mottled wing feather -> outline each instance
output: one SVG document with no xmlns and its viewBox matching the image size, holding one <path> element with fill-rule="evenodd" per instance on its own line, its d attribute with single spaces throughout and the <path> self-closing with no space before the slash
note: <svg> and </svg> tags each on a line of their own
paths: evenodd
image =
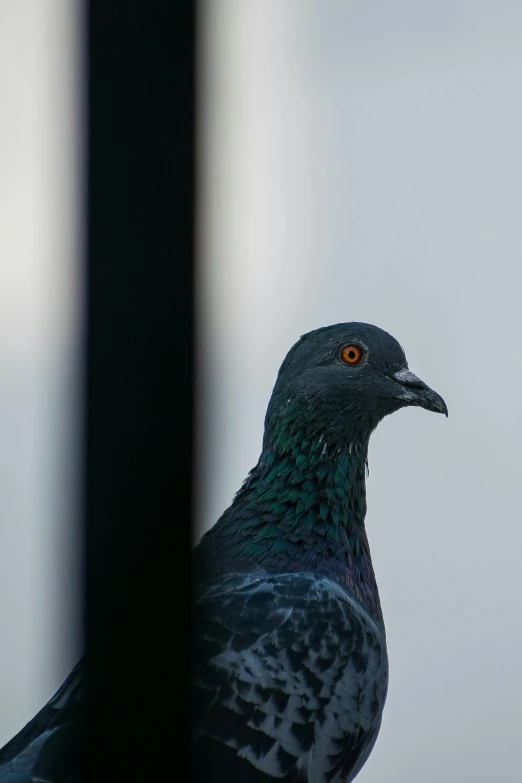
<svg viewBox="0 0 522 783">
<path fill-rule="evenodd" d="M 24 728 L 0 750 L 0 783 L 68 783 L 81 766 L 82 735 L 81 720 L 83 705 L 83 663 L 79 662 L 56 693 L 50 700 Z"/>
<path fill-rule="evenodd" d="M 194 609 L 195 634 L 194 711 L 194 761 L 196 772 L 205 768 L 209 783 L 220 780 L 236 781 L 301 780 L 316 783 L 344 783 L 351 781 L 370 753 L 378 732 L 387 688 L 387 660 L 384 636 L 373 620 L 335 582 L 306 573 L 277 575 L 229 575 L 208 586 L 197 597 Z"/>
</svg>

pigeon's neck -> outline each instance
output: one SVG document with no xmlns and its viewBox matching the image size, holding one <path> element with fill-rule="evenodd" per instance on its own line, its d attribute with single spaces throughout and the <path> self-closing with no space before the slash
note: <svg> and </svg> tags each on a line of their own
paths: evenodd
<svg viewBox="0 0 522 783">
<path fill-rule="evenodd" d="M 309 440 L 301 433 L 288 447 L 280 448 L 277 443 L 267 443 L 257 465 L 251 472 L 229 508 L 215 527 L 214 546 L 225 548 L 229 558 L 249 561 L 276 571 L 310 571 L 326 575 L 343 585 L 378 621 L 383 621 L 364 523 L 366 511 L 365 482 L 368 443 L 331 445 L 322 436 Z"/>
<path fill-rule="evenodd" d="M 365 478 L 367 467 L 367 444 L 329 445 L 322 435 L 310 441 L 304 436 L 295 440 L 289 449 L 279 449 L 275 443 L 265 448 L 257 464 L 233 502 L 284 518 L 293 529 L 321 529 L 338 528 L 356 539 L 363 529 L 366 510 Z"/>
</svg>

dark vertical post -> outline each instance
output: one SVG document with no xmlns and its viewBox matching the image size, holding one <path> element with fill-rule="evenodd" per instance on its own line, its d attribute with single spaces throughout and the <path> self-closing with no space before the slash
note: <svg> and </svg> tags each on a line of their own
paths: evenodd
<svg viewBox="0 0 522 783">
<path fill-rule="evenodd" d="M 90 780 L 101 782 L 187 779 L 178 765 L 186 749 L 187 705 L 189 667 L 188 620 L 188 560 L 192 504 L 194 340 L 193 331 L 195 152 L 195 10 L 190 2 L 126 0 L 91 0 L 88 4 L 88 230 L 86 433 L 86 605 L 87 705 L 86 737 Z"/>
</svg>

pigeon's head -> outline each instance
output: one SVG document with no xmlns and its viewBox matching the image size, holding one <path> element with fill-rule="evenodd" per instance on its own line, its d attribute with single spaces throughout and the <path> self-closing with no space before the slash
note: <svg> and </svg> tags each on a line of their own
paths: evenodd
<svg viewBox="0 0 522 783">
<path fill-rule="evenodd" d="M 397 340 L 384 330 L 369 324 L 353 322 L 334 325 L 316 330 L 304 335 L 290 350 L 281 366 L 267 413 L 265 438 L 284 437 L 289 439 L 300 430 L 308 436 L 323 435 L 326 442 L 339 444 L 366 442 L 373 430 L 382 418 L 406 406 L 418 406 L 430 411 L 447 414 L 447 407 L 441 396 L 434 391 L 409 370 L 404 352 Z"/>
</svg>

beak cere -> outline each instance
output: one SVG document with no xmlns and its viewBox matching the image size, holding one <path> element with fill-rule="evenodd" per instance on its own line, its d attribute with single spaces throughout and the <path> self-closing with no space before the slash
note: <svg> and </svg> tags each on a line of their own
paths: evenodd
<svg viewBox="0 0 522 783">
<path fill-rule="evenodd" d="M 444 414 L 448 417 L 448 409 L 442 397 L 429 387 L 419 378 L 414 373 L 407 369 L 403 369 L 391 376 L 401 387 L 397 394 L 393 394 L 394 398 L 402 401 L 408 405 L 412 405 L 422 407 L 427 410 Z"/>
</svg>

